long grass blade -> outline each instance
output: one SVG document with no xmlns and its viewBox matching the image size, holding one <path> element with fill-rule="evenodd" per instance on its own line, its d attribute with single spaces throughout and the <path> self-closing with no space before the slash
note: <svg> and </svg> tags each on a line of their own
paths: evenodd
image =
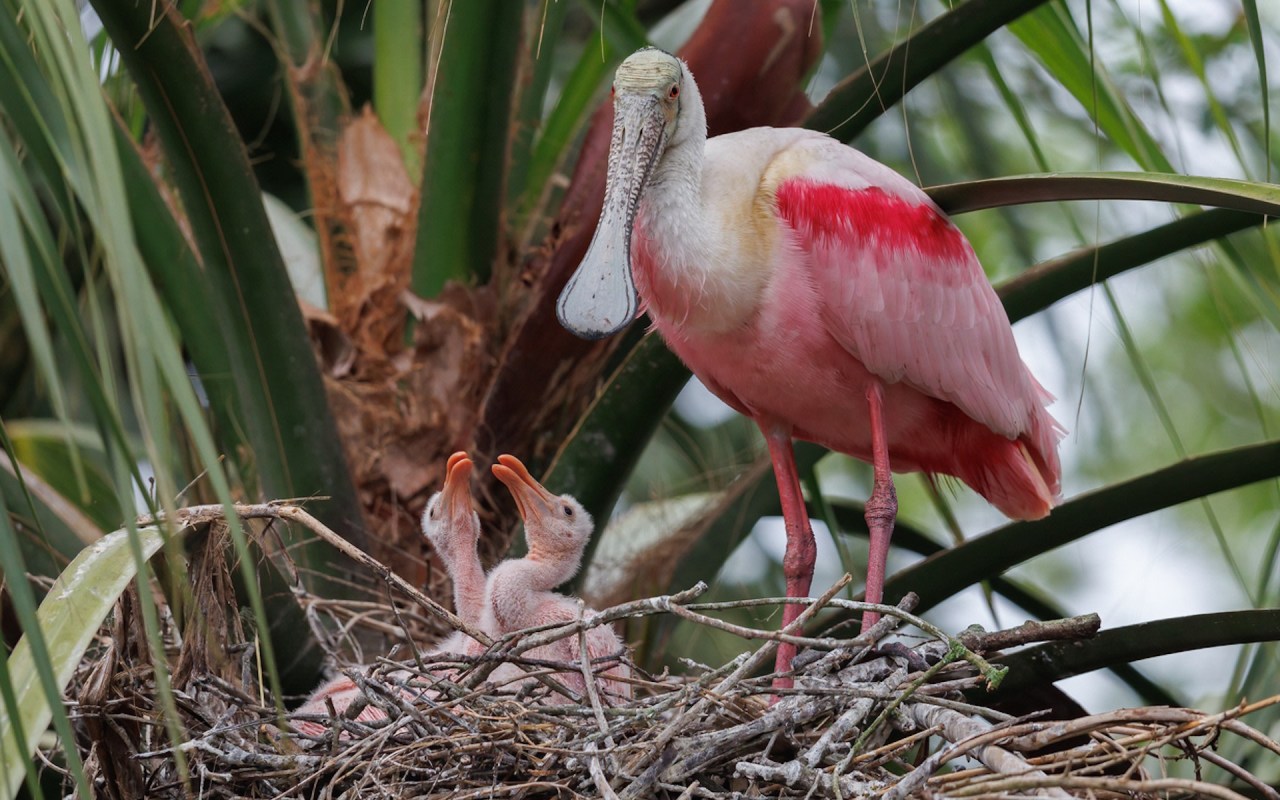
<svg viewBox="0 0 1280 800">
<path fill-rule="evenodd" d="M 1173 168 L 1157 142 L 1133 112 L 1123 95 L 1094 57 L 1092 52 L 1064 4 L 1056 3 L 1039 13 L 1025 16 L 1010 26 L 1010 30 L 1036 55 L 1057 81 L 1073 95 L 1110 141 L 1122 148 L 1143 168 L 1172 173 Z"/>
<path fill-rule="evenodd" d="M 165 537 L 159 528 L 116 531 L 83 551 L 61 574 L 37 612 L 29 597 L 19 603 L 17 596 L 30 592 L 24 581 L 9 582 L 9 587 L 24 619 L 24 635 L 8 659 L 8 676 L 13 684 L 15 705 L 7 706 L 0 718 L 0 758 L 10 796 L 22 782 L 38 736 L 52 720 L 66 746 L 63 750 L 81 793 L 89 797 L 74 742 L 74 737 L 60 698 L 87 647 L 122 592 L 134 580 L 138 561 L 132 546 L 136 541 L 143 563 L 160 549 Z M 0 548 L 8 549 L 14 541 L 4 509 L 0 508 Z M 6 552 L 6 565 L 15 554 Z M 17 741 L 20 730 L 25 741 Z"/>
<path fill-rule="evenodd" d="M 252 443 L 263 490 L 272 497 L 325 496 L 331 499 L 317 504 L 316 514 L 335 530 L 357 542 L 363 541 L 362 516 L 305 328 L 269 225 L 243 145 L 183 20 L 171 5 L 153 19 L 149 7 L 99 3 L 95 7 L 134 78 L 162 142 L 217 301 L 209 304 L 225 340 L 244 410 L 243 424 Z M 323 575 L 327 554 L 309 544 L 293 551 L 299 562 Z"/>
<path fill-rule="evenodd" d="M 1266 168 L 1265 178 L 1269 183 L 1272 179 L 1271 137 L 1270 118 L 1270 86 L 1268 82 L 1267 62 L 1264 43 L 1264 33 L 1260 20 L 1256 0 L 1242 0 L 1242 5 L 1252 47 L 1257 64 L 1260 90 L 1258 94 L 1263 115 L 1263 129 L 1261 137 L 1263 144 Z"/>
<path fill-rule="evenodd" d="M 898 103 L 907 92 L 993 33 L 1043 5 L 1046 0 L 969 0 L 938 17 L 837 85 L 804 122 L 805 127 L 826 132 L 843 141 L 851 140 L 883 113 Z"/>
</svg>

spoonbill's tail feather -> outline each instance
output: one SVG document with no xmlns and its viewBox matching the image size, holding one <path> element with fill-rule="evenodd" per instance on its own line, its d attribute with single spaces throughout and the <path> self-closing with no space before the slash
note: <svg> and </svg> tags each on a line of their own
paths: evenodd
<svg viewBox="0 0 1280 800">
<path fill-rule="evenodd" d="M 995 438 L 983 448 L 986 452 L 968 461 L 973 469 L 960 477 L 1006 516 L 1015 520 L 1034 520 L 1047 516 L 1059 499 L 1060 481 L 1060 469 L 1055 449 L 1044 450 L 1036 446 L 1034 438 L 1026 436 L 1014 441 Z M 1056 434 L 1050 432 L 1056 445 Z"/>
</svg>

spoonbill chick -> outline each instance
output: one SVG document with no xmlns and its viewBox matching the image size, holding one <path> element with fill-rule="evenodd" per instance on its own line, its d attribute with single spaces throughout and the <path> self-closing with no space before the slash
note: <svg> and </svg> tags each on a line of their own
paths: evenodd
<svg viewBox="0 0 1280 800">
<path fill-rule="evenodd" d="M 578 601 L 551 591 L 577 573 L 585 547 L 594 528 L 590 514 L 570 495 L 554 495 L 537 482 L 517 458 L 502 454 L 491 471 L 505 484 L 513 496 L 524 524 L 529 553 L 524 558 L 505 561 L 491 571 L 488 581 L 489 604 L 500 629 L 504 634 L 527 628 L 577 620 L 579 613 Z M 624 649 L 621 641 L 609 626 L 599 626 L 586 631 L 586 656 L 594 672 L 598 660 L 618 657 Z M 630 669 L 620 661 L 603 671 L 602 696 L 607 701 L 631 698 Z M 583 659 L 578 636 L 572 635 L 530 653 L 530 657 L 570 663 Z M 579 669 L 555 675 L 566 687 L 583 693 L 587 687 Z"/>
</svg>

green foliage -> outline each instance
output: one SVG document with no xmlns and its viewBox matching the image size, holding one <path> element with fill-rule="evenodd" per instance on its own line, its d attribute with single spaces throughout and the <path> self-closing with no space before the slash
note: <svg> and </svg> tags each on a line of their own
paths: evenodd
<svg viewBox="0 0 1280 800">
<path fill-rule="evenodd" d="M 27 765 L 36 745 L 34 736 L 47 727 L 51 719 L 59 719 L 59 734 L 70 742 L 69 727 L 60 697 L 92 639 L 126 587 L 136 578 L 135 546 L 144 563 L 161 548 L 165 537 L 158 527 L 117 531 L 83 550 L 59 577 L 26 633 L 8 658 L 5 675 L 0 675 L 5 691 L 5 708 L 0 714 L 0 774 L 4 774 L 9 795 L 15 792 L 27 774 Z M 7 520 L 0 514 L 0 538 L 8 539 Z M 79 791 L 88 792 L 88 786 L 81 786 Z"/>
</svg>

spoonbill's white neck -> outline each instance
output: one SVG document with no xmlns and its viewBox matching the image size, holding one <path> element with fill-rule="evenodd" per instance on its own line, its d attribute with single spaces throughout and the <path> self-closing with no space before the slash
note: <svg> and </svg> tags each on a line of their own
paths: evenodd
<svg viewBox="0 0 1280 800">
<path fill-rule="evenodd" d="M 701 199 L 702 181 L 707 135 L 705 110 L 699 89 L 691 74 L 685 69 L 675 127 L 651 174 L 643 195 L 642 206 L 651 209 L 648 216 L 661 218 L 678 217 L 688 224 L 678 225 L 687 231 L 700 230 L 704 226 L 692 224 L 701 221 L 703 203 Z"/>
</svg>

